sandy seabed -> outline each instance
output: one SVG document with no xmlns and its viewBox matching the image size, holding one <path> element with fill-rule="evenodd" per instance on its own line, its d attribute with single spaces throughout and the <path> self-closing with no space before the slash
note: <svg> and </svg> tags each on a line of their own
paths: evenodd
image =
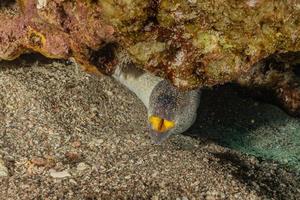
<svg viewBox="0 0 300 200">
<path fill-rule="evenodd" d="M 251 156 L 247 156 L 216 144 L 208 139 L 191 137 L 182 135 L 174 136 L 162 145 L 158 146 L 152 144 L 147 134 L 146 125 L 146 110 L 143 105 L 132 93 L 109 77 L 98 77 L 84 73 L 75 65 L 42 59 L 34 60 L 27 57 L 13 62 L 0 62 L 0 81 L 0 172 L 4 167 L 3 177 L 0 178 L 0 199 L 84 199 L 88 200 L 97 199 L 179 199 L 183 200 L 192 199 L 300 199 L 300 179 L 297 173 L 284 168 L 274 162 L 259 160 Z"/>
</svg>

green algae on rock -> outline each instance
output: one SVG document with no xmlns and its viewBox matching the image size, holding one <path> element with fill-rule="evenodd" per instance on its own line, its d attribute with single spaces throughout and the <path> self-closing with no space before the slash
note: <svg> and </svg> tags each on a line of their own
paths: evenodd
<svg viewBox="0 0 300 200">
<path fill-rule="evenodd" d="M 160 63 L 159 67 L 166 75 L 172 73 L 172 77 L 167 75 L 176 86 L 178 76 L 189 82 L 189 78 L 197 71 L 201 71 L 196 85 L 188 84 L 190 86 L 207 86 L 236 80 L 241 73 L 247 73 L 255 63 L 274 54 L 289 52 L 296 52 L 300 50 L 300 16 L 299 1 L 235 1 L 231 0 L 223 1 L 210 1 L 196 0 L 192 1 L 174 0 L 163 0 L 158 2 L 156 22 L 150 21 L 150 28 L 146 24 L 143 32 L 139 32 L 138 37 L 130 30 L 124 42 L 130 49 L 132 45 L 141 44 L 148 45 L 148 41 L 156 40 L 167 44 L 164 52 L 159 52 L 167 56 L 160 56 L 158 61 L 156 54 L 151 58 L 140 63 L 149 70 L 156 71 L 157 66 L 151 63 Z M 133 58 L 137 58 L 144 52 L 130 52 Z M 184 60 L 181 65 L 174 61 L 180 58 Z M 183 67 L 186 73 L 184 77 L 181 75 Z M 147 32 L 151 32 L 151 37 L 142 37 L 149 34 Z M 178 87 L 186 87 L 179 84 Z M 190 63 L 187 68 L 186 62 Z M 146 48 L 139 48 L 142 50 Z"/>
</svg>

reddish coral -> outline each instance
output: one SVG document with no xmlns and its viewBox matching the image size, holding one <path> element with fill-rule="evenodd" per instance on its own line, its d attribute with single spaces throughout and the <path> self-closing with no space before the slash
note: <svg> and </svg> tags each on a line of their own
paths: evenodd
<svg viewBox="0 0 300 200">
<path fill-rule="evenodd" d="M 0 58 L 8 60 L 12 60 L 25 52 L 31 51 L 38 52 L 50 58 L 68 58 L 73 57 L 86 68 L 87 71 L 97 72 L 97 69 L 89 62 L 92 51 L 96 51 L 107 43 L 114 41 L 113 35 L 114 31 L 113 27 L 105 23 L 101 17 L 101 8 L 86 1 L 62 1 L 58 0 L 48 1 L 47 6 L 39 9 L 35 0 L 22 0 L 17 6 L 17 3 L 0 13 L 0 20 L 2 23 L 0 27 Z"/>
</svg>

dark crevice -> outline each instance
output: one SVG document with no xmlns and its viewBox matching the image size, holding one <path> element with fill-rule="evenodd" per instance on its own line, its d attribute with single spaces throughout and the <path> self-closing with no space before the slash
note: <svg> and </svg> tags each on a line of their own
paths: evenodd
<svg viewBox="0 0 300 200">
<path fill-rule="evenodd" d="M 267 74 L 270 71 L 274 71 L 274 70 L 280 73 L 293 72 L 293 71 L 298 75 L 299 75 L 300 59 L 300 52 L 286 52 L 288 53 L 276 54 L 272 55 L 260 62 L 264 62 L 263 66 L 260 70 L 263 74 Z"/>
<path fill-rule="evenodd" d="M 269 71 L 271 70 L 275 70 L 281 73 L 285 73 L 286 72 L 291 71 L 292 68 L 291 67 L 289 63 L 282 60 L 276 59 L 275 57 L 271 56 L 265 60 L 265 64 L 262 70 L 263 74 L 265 74 Z"/>
<path fill-rule="evenodd" d="M 159 0 L 153 0 L 151 1 L 150 1 L 148 9 L 148 17 L 144 24 L 144 27 L 146 27 L 150 25 L 154 25 L 154 26 L 159 24 L 157 17 L 158 13 L 159 5 Z"/>
<path fill-rule="evenodd" d="M 0 1 L 0 9 L 3 8 L 10 7 L 16 4 L 17 3 L 16 0 L 3 0 L 5 1 Z"/>
<path fill-rule="evenodd" d="M 294 70 L 293 70 L 295 74 L 299 77 L 300 77 L 300 64 L 298 64 L 294 66 Z"/>
<path fill-rule="evenodd" d="M 98 0 L 90 0 L 90 3 L 93 4 L 98 4 Z"/>
<path fill-rule="evenodd" d="M 11 69 L 18 69 L 21 64 L 23 68 L 27 67 L 31 67 L 37 62 L 44 64 L 50 64 L 54 62 L 65 63 L 67 62 L 67 60 L 59 59 L 50 59 L 46 57 L 41 54 L 37 53 L 27 53 L 23 54 L 16 59 L 11 61 L 2 60 L 1 63 L 5 63 L 4 64 L 1 68 L 2 70 Z M 7 65 L 5 64 L 9 64 L 10 67 L 6 67 Z"/>
<path fill-rule="evenodd" d="M 103 46 L 103 47 L 96 51 L 92 50 L 91 49 L 90 63 L 97 67 L 97 69 L 101 72 L 109 75 L 113 73 L 117 61 L 116 58 L 116 50 L 118 46 L 116 43 L 108 43 Z"/>
<path fill-rule="evenodd" d="M 300 61 L 300 52 L 288 52 L 286 53 L 278 54 L 275 56 L 274 57 L 276 60 L 281 61 L 287 63 L 293 64 L 298 63 L 299 65 Z"/>
</svg>

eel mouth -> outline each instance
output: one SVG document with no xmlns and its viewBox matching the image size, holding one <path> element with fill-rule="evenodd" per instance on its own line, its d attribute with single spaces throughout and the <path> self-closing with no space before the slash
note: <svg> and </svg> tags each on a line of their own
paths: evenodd
<svg viewBox="0 0 300 200">
<path fill-rule="evenodd" d="M 173 121 L 169 121 L 171 120 L 164 119 L 160 117 L 152 115 L 152 116 L 149 117 L 149 122 L 151 126 L 152 130 L 153 130 L 158 133 L 162 134 L 167 132 L 171 129 L 174 128 L 175 124 L 175 122 Z"/>
</svg>

